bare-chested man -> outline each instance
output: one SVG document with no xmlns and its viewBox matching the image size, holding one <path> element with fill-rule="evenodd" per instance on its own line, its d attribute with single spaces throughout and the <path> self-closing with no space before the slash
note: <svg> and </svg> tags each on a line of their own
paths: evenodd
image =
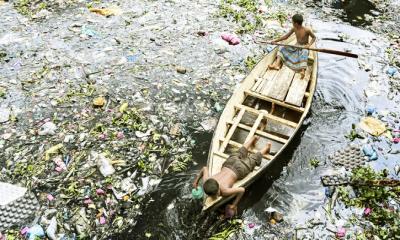
<svg viewBox="0 0 400 240">
<path fill-rule="evenodd" d="M 282 62 L 287 66 L 293 70 L 300 73 L 302 78 L 304 78 L 306 67 L 307 69 L 308 54 L 308 50 L 291 47 L 280 47 L 277 57 L 274 63 L 268 66 L 271 69 L 280 69 Z M 279 38 L 272 41 L 273 42 L 278 42 L 286 39 L 290 37 L 292 33 L 295 33 L 297 41 L 296 45 L 298 45 L 306 47 L 310 47 L 315 41 L 316 37 L 310 28 L 302 26 L 303 20 L 302 15 L 296 14 L 292 18 L 293 28 L 285 35 Z M 311 41 L 309 43 L 309 37 L 311 37 Z"/>
<path fill-rule="evenodd" d="M 201 171 L 195 179 L 193 185 L 196 189 L 200 180 L 203 177 L 203 188 L 205 193 L 209 196 L 215 198 L 221 195 L 225 197 L 235 195 L 236 197 L 233 203 L 227 207 L 231 208 L 236 214 L 237 210 L 237 205 L 246 190 L 242 187 L 232 187 L 236 181 L 244 178 L 248 174 L 254 170 L 255 166 L 261 165 L 262 155 L 269 153 L 271 147 L 271 143 L 267 143 L 265 147 L 258 153 L 249 155 L 248 150 L 253 147 L 259 138 L 254 136 L 242 146 L 238 151 L 230 156 L 223 164 L 220 172 L 212 176 L 209 176 L 208 167 L 203 167 Z M 265 126 L 264 122 L 260 127 L 262 130 Z"/>
</svg>

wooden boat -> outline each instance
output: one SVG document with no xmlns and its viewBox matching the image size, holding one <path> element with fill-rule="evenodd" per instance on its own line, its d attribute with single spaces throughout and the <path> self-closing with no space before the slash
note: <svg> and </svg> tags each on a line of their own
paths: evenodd
<svg viewBox="0 0 400 240">
<path fill-rule="evenodd" d="M 264 172 L 268 166 L 273 161 L 282 153 L 301 126 L 310 108 L 317 81 L 317 75 L 318 61 L 316 52 L 310 51 L 308 65 L 304 79 L 301 79 L 300 74 L 293 71 L 284 65 L 280 70 L 271 70 L 266 67 L 273 62 L 277 54 L 277 47 L 259 62 L 232 95 L 221 115 L 213 137 L 208 158 L 208 169 L 211 176 L 219 172 L 223 163 L 231 153 L 239 148 L 255 134 L 260 137 L 254 149 L 250 151 L 254 153 L 261 149 L 268 142 L 272 143 L 271 153 L 263 156 L 261 165 L 243 179 L 235 183 L 233 187 L 246 187 Z M 215 199 L 207 196 L 204 200 L 203 210 L 211 209 L 225 203 L 230 198 L 219 197 Z M 258 130 L 259 125 L 263 118 L 267 119 L 266 129 Z M 295 36 L 291 36 L 285 43 L 289 44 L 295 44 Z"/>
</svg>

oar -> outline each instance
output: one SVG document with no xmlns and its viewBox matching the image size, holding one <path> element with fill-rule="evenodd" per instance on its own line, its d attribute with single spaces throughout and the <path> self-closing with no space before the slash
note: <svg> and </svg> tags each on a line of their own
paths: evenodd
<svg viewBox="0 0 400 240">
<path fill-rule="evenodd" d="M 328 49 L 314 48 L 299 46 L 286 44 L 269 42 L 261 41 L 256 41 L 260 43 L 264 43 L 274 45 L 284 46 L 310 50 L 320 52 L 331 54 L 339 55 L 348 57 L 357 58 L 358 58 L 358 55 L 352 53 L 340 51 Z"/>
</svg>

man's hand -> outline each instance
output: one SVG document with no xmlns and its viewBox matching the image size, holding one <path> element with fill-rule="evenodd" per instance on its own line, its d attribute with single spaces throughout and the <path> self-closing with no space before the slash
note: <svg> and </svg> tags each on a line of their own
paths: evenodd
<svg viewBox="0 0 400 240">
<path fill-rule="evenodd" d="M 229 204 L 228 207 L 230 209 L 234 212 L 234 215 L 238 214 L 237 213 L 237 206 L 233 204 Z"/>
<path fill-rule="evenodd" d="M 302 47 L 309 48 L 310 48 L 310 44 L 307 44 Z"/>
<path fill-rule="evenodd" d="M 192 183 L 194 184 L 192 185 L 194 189 L 197 189 L 198 185 L 198 181 L 197 183 L 196 181 Z"/>
</svg>

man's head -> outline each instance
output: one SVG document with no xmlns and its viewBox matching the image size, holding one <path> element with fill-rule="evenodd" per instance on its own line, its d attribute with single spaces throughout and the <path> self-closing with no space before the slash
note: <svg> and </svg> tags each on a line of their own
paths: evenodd
<svg viewBox="0 0 400 240">
<path fill-rule="evenodd" d="M 302 26 L 303 20 L 303 16 L 299 14 L 296 14 L 292 16 L 292 22 L 294 27 L 298 27 Z"/>
<path fill-rule="evenodd" d="M 205 193 L 210 196 L 216 197 L 218 195 L 219 191 L 219 185 L 217 181 L 214 179 L 210 178 L 204 182 L 203 187 Z"/>
</svg>

